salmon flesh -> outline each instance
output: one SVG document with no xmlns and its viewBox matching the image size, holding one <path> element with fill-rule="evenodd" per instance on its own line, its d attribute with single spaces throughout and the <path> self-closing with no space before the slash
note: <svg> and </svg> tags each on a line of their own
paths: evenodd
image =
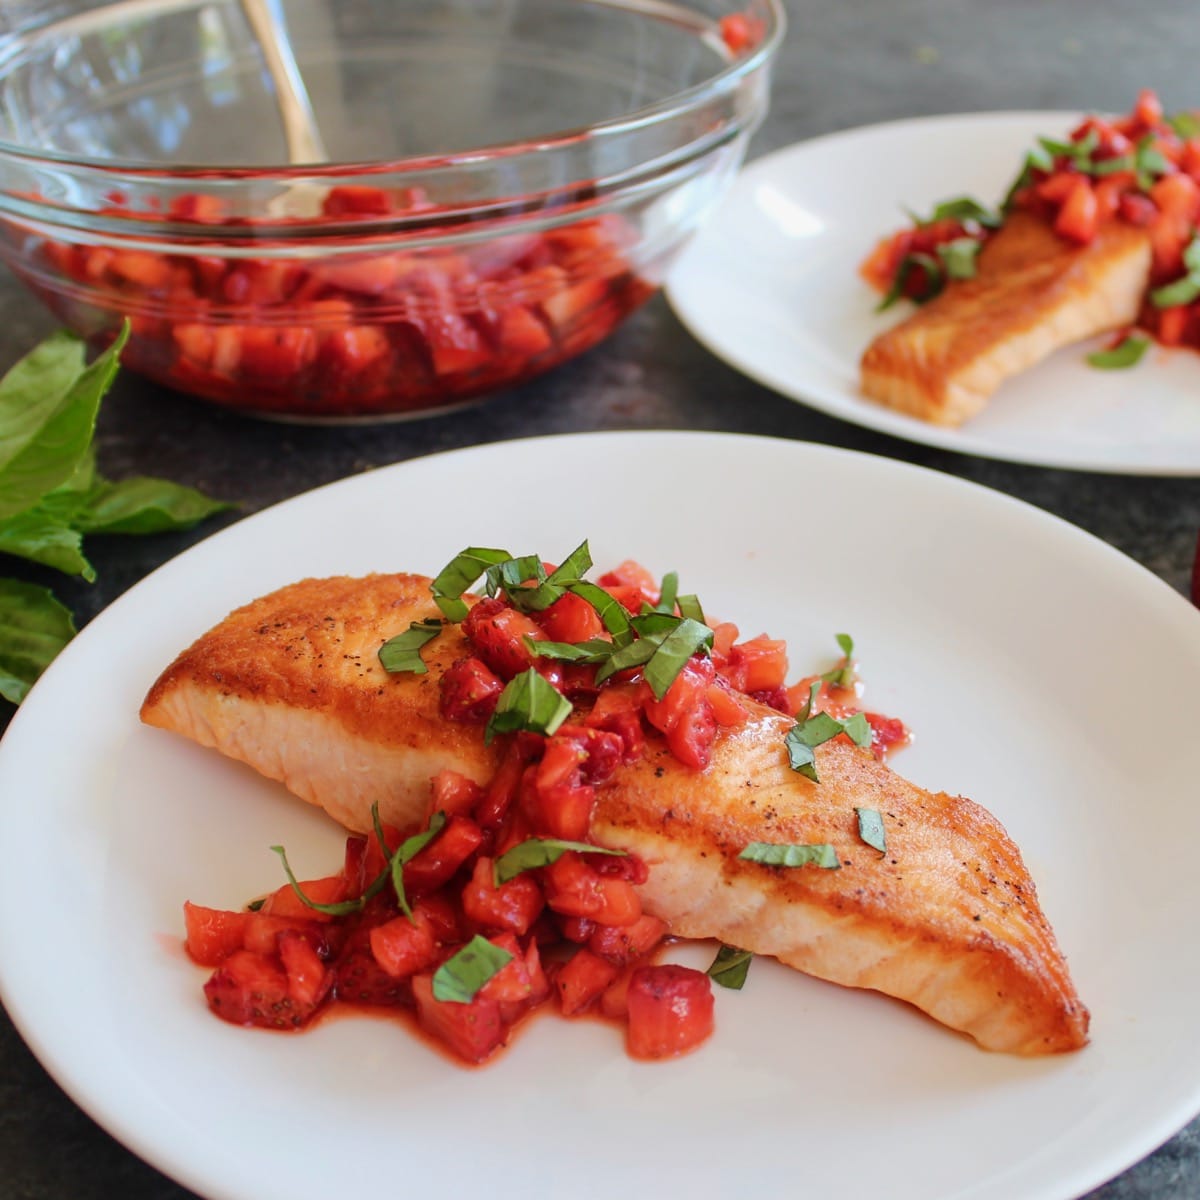
<svg viewBox="0 0 1200 1200">
<path fill-rule="evenodd" d="M 974 278 L 950 282 L 940 294 L 870 343 L 861 360 L 861 388 L 865 396 L 886 406 L 939 425 L 956 426 L 980 412 L 1000 384 L 1046 358 L 1056 350 L 1092 336 L 1134 324 L 1149 282 L 1152 246 L 1147 230 L 1117 220 L 1104 223 L 1091 243 L 1082 247 L 1060 238 L 1046 222 L 1026 213 L 1013 213 L 981 249 Z"/>
<path fill-rule="evenodd" d="M 680 936 L 715 939 L 780 961 L 818 978 L 896 996 L 992 1050 L 1036 1055 L 1079 1048 L 1087 1041 L 1088 1018 L 1019 852 L 996 819 L 970 800 L 922 790 L 841 737 L 816 749 L 819 784 L 790 769 L 784 740 L 793 720 L 747 700 L 752 716 L 744 727 L 719 734 L 710 766 L 701 773 L 677 761 L 656 733 L 648 732 L 646 754 L 598 787 L 591 832 L 598 844 L 639 854 L 652 867 L 641 890 L 644 908 Z M 449 626 L 422 651 L 429 673 L 387 675 L 376 658 L 380 645 L 415 621 L 438 616 L 425 576 L 398 575 L 303 580 L 237 610 L 178 657 L 153 685 L 140 711 L 143 721 L 188 737 L 253 767 L 357 832 L 370 830 L 374 803 L 384 821 L 404 828 L 424 819 L 431 775 L 446 767 L 485 783 L 499 764 L 499 741 L 486 748 L 478 726 L 450 723 L 439 716 L 439 678 L 450 663 L 472 652 L 459 626 Z M 772 867 L 738 858 L 754 842 L 833 844 L 841 864 L 838 869 Z M 858 838 L 856 808 L 875 809 L 884 819 L 888 850 L 882 854 Z"/>
</svg>

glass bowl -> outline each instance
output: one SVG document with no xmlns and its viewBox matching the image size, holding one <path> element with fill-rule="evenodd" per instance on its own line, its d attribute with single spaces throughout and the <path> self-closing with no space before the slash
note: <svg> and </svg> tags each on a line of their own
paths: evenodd
<svg viewBox="0 0 1200 1200">
<path fill-rule="evenodd" d="M 158 382 L 245 412 L 294 419 L 376 419 L 433 411 L 528 379 L 598 343 L 657 289 L 677 250 L 723 196 L 768 105 L 769 68 L 784 31 L 779 0 L 588 0 L 270 0 L 302 82 L 291 93 L 310 105 L 326 154 L 320 161 L 290 161 L 281 114 L 287 99 L 247 18 L 251 0 L 6 0 L 0 20 L 0 256 L 68 327 L 100 343 L 131 322 L 125 364 Z"/>
</svg>

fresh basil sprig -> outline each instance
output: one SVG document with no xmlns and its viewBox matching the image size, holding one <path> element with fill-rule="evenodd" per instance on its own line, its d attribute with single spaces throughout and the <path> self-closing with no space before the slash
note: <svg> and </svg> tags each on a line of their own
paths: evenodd
<svg viewBox="0 0 1200 1200">
<path fill-rule="evenodd" d="M 494 885 L 498 887 L 525 872 L 553 864 L 565 853 L 572 851 L 623 857 L 628 855 L 626 851 L 610 849 L 586 843 L 552 838 L 529 838 L 513 847 L 495 860 L 493 872 Z"/>
<path fill-rule="evenodd" d="M 384 642 L 378 652 L 379 662 L 389 674 L 405 672 L 424 675 L 429 670 L 420 654 L 420 650 L 440 633 L 444 626 L 444 622 L 436 618 L 428 618 L 421 621 L 411 622 L 408 630 Z"/>
<path fill-rule="evenodd" d="M 828 712 L 822 712 L 797 723 L 786 736 L 785 741 L 791 768 L 814 782 L 820 782 L 816 767 L 815 749 L 843 733 L 847 734 L 856 745 L 866 748 L 871 742 L 871 728 L 864 714 L 856 713 L 843 722 L 833 717 Z"/>
<path fill-rule="evenodd" d="M 138 534 L 187 529 L 229 505 L 211 500 L 194 489 L 146 476 L 112 482 L 98 473 L 92 444 L 99 408 L 118 371 L 118 359 L 130 332 L 126 323 L 112 343 L 87 366 L 85 342 L 65 331 L 50 336 L 19 361 L 0 380 L 0 552 L 93 581 L 97 575 L 83 551 L 82 538 L 90 534 Z M 0 697 L 19 704 L 33 683 L 74 632 L 68 613 L 49 591 L 11 581 L 0 591 Z"/>
<path fill-rule="evenodd" d="M 1115 346 L 1108 349 L 1090 353 L 1085 357 L 1088 364 L 1099 369 L 1113 370 L 1130 368 L 1140 361 L 1149 347 L 1151 339 L 1135 334 L 1128 334 Z"/>
<path fill-rule="evenodd" d="M 433 976 L 432 991 L 435 999 L 442 1002 L 470 1003 L 484 986 L 513 960 L 513 955 L 508 951 L 491 943 L 477 933 L 466 945 L 440 966 Z"/>
<path fill-rule="evenodd" d="M 1171 283 L 1153 290 L 1150 294 L 1151 301 L 1156 307 L 1166 308 L 1189 304 L 1200 297 L 1200 235 L 1195 235 L 1183 252 L 1183 262 L 1187 273 Z"/>
<path fill-rule="evenodd" d="M 824 681 L 832 686 L 843 687 L 850 687 L 855 683 L 856 675 L 853 665 L 854 642 L 852 637 L 845 633 L 839 633 L 835 635 L 837 643 L 843 654 L 844 662 L 838 667 L 820 676 Z"/>
<path fill-rule="evenodd" d="M 554 686 L 533 668 L 529 668 L 509 681 L 501 693 L 496 706 L 485 728 L 485 744 L 490 744 L 497 734 L 526 731 L 552 736 L 572 712 L 572 704 Z"/>
<path fill-rule="evenodd" d="M 860 807 L 856 807 L 855 811 L 857 819 L 858 833 L 861 840 L 882 854 L 886 854 L 886 835 L 882 815 L 878 810 Z"/>
<path fill-rule="evenodd" d="M 835 849 L 830 843 L 795 844 L 752 842 L 740 852 L 739 859 L 770 866 L 795 867 L 814 866 L 825 869 L 840 869 L 841 864 Z"/>
<path fill-rule="evenodd" d="M 712 963 L 706 972 L 718 985 L 733 990 L 739 990 L 743 988 L 754 953 L 723 944 L 719 949 Z"/>
</svg>

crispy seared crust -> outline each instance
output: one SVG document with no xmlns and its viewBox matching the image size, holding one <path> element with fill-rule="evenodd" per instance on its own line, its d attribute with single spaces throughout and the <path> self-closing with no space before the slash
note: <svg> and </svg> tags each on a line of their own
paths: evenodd
<svg viewBox="0 0 1200 1200">
<path fill-rule="evenodd" d="M 818 749 L 819 785 L 789 770 L 783 740 L 793 721 L 762 709 L 756 722 L 718 742 L 711 766 L 700 780 L 659 743 L 601 792 L 592 827 L 598 842 L 635 851 L 653 865 L 642 902 L 681 936 L 710 937 L 775 958 L 812 975 L 849 986 L 872 988 L 910 1002 L 990 1049 L 1030 1055 L 1074 1049 L 1086 1044 L 1088 1020 L 1017 848 L 996 819 L 970 800 L 925 792 L 841 738 Z M 834 845 L 842 862 L 840 869 L 766 867 L 736 857 L 750 841 Z M 883 813 L 888 851 L 881 855 L 858 838 L 856 806 Z"/>
<path fill-rule="evenodd" d="M 871 342 L 860 362 L 863 395 L 882 404 L 939 425 L 956 426 L 978 413 L 1001 382 L 1043 360 L 1061 347 L 1134 322 L 1148 282 L 1151 256 L 1148 231 L 1116 220 L 1104 223 L 1092 244 L 1078 247 L 1058 237 L 1047 223 L 1026 213 L 1014 213 L 981 250 L 975 278 L 949 283 L 944 292 Z"/>
<path fill-rule="evenodd" d="M 701 774 L 685 767 L 651 733 L 645 759 L 619 770 L 599 791 L 592 830 L 599 842 L 642 854 L 654 867 L 643 890 L 643 905 L 682 936 L 711 937 L 768 955 L 821 978 L 899 996 L 992 1049 L 1035 1055 L 1084 1045 L 1088 1021 L 1017 849 L 994 818 L 971 801 L 924 792 L 849 743 L 830 742 L 818 750 L 819 786 L 788 769 L 783 741 L 791 720 L 757 705 L 747 727 L 719 738 L 711 767 Z M 360 579 L 305 580 L 239 609 L 180 656 L 154 684 L 142 708 L 143 720 L 217 749 L 278 781 L 355 831 L 369 829 L 373 802 L 388 822 L 408 826 L 424 816 L 432 774 L 446 766 L 484 782 L 497 766 L 497 750 L 484 747 L 478 726 L 457 726 L 438 717 L 439 678 L 449 664 L 470 651 L 458 626 L 446 629 L 423 651 L 429 674 L 388 676 L 377 663 L 378 646 L 415 620 L 436 615 L 426 577 L 378 575 Z M 737 858 L 746 843 L 757 841 L 833 843 L 844 865 L 838 870 L 769 868 Z M 882 812 L 889 851 L 884 857 L 857 838 L 855 806 Z"/>
<path fill-rule="evenodd" d="M 143 722 L 182 734 L 250 765 L 306 800 L 323 807 L 342 824 L 361 833 L 371 828 L 370 806 L 378 802 L 381 819 L 402 827 L 421 819 L 429 797 L 429 780 L 446 762 L 480 782 L 490 778 L 498 761 L 494 750 L 483 746 L 478 727 L 448 723 L 439 717 L 439 679 L 447 666 L 471 652 L 457 625 L 444 630 L 423 652 L 429 674 L 386 674 L 376 655 L 383 642 L 424 618 L 441 616 L 431 599 L 427 576 L 374 575 L 358 579 L 343 577 L 303 580 L 240 608 L 183 652 L 153 685 L 140 711 Z"/>
</svg>

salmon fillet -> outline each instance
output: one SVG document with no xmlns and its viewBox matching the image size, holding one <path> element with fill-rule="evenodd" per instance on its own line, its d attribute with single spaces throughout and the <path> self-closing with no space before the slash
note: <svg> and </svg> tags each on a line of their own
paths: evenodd
<svg viewBox="0 0 1200 1200">
<path fill-rule="evenodd" d="M 1092 243 L 1079 247 L 1059 237 L 1045 221 L 1018 211 L 982 246 L 974 279 L 949 282 L 943 292 L 874 340 L 861 357 L 861 385 L 864 395 L 886 406 L 943 426 L 956 426 L 978 413 L 1001 383 L 1044 359 L 1059 348 L 1135 322 L 1150 278 L 1151 248 L 1148 231 L 1120 221 L 1105 221 Z"/>
<path fill-rule="evenodd" d="M 783 738 L 794 722 L 749 700 L 754 715 L 746 727 L 719 735 L 710 767 L 702 773 L 683 766 L 652 731 L 642 760 L 619 768 L 597 791 L 592 834 L 600 844 L 637 853 L 653 866 L 642 889 L 643 906 L 680 936 L 716 938 L 843 985 L 871 988 L 908 1002 L 993 1050 L 1033 1055 L 1077 1048 L 1087 1041 L 1088 1020 L 1017 848 L 992 816 L 969 800 L 923 791 L 842 738 L 817 748 L 818 785 L 789 769 Z M 485 782 L 498 763 L 498 747 L 484 748 L 479 727 L 456 725 L 438 718 L 438 679 L 448 665 L 471 651 L 459 626 L 448 627 L 422 652 L 430 672 L 389 676 L 376 661 L 378 646 L 416 621 L 436 614 L 426 578 L 406 574 L 301 581 L 239 609 L 177 658 L 153 686 L 140 710 L 143 719 L 247 763 L 358 832 L 371 828 L 370 806 L 378 802 L 383 820 L 403 827 L 424 819 L 431 775 L 448 767 Z M 750 841 L 830 843 L 839 849 L 840 869 L 766 867 L 737 857 Z M 883 813 L 889 848 L 884 856 L 857 837 L 856 806 Z"/>
</svg>

